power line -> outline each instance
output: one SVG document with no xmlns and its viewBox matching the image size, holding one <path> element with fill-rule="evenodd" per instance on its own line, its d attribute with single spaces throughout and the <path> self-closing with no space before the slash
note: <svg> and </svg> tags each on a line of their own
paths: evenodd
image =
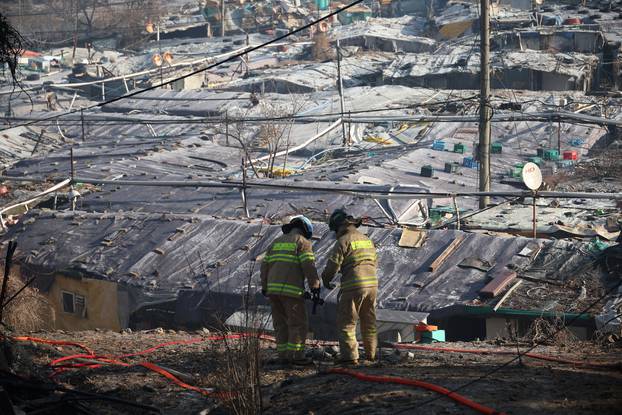
<svg viewBox="0 0 622 415">
<path fill-rule="evenodd" d="M 145 180 L 111 180 L 74 177 L 74 183 L 80 183 L 98 185 L 129 186 L 158 187 L 180 187 L 234 189 L 247 188 L 268 189 L 299 192 L 314 192 L 354 194 L 383 199 L 394 198 L 429 198 L 433 199 L 438 198 L 491 196 L 508 197 L 533 197 L 533 191 L 507 191 L 485 192 L 474 191 L 452 192 L 434 192 L 406 190 L 387 190 L 375 185 L 358 185 L 357 187 L 339 186 L 331 182 L 326 186 L 311 186 L 299 184 L 283 184 L 282 180 L 247 181 L 245 182 L 232 180 L 218 181 L 187 180 L 183 181 Z M 544 191 L 536 193 L 538 198 L 563 198 L 574 199 L 579 198 L 613 200 L 619 198 L 619 194 L 613 193 L 561 192 Z M 0 180 L 11 181 L 49 183 L 49 181 L 43 178 L 0 176 Z"/>
<path fill-rule="evenodd" d="M 120 125 L 140 123 L 159 124 L 208 124 L 212 123 L 219 124 L 223 122 L 222 117 L 166 120 L 130 118 L 124 117 L 121 118 L 100 116 L 103 118 L 97 119 L 84 119 L 84 122 L 91 123 L 104 123 L 107 125 Z M 229 118 L 229 122 L 268 122 L 273 121 L 308 120 L 316 120 L 321 117 L 341 116 L 341 112 L 333 112 L 314 115 L 289 115 L 278 117 L 269 117 Z M 389 111 L 395 111 L 413 109 L 423 107 L 430 107 L 446 105 L 450 103 L 469 101 L 478 98 L 475 96 L 447 101 L 433 102 L 427 102 L 398 107 L 388 107 L 363 110 L 349 111 L 348 114 L 362 114 Z M 64 125 L 72 125 L 69 123 L 82 123 L 83 118 L 63 118 Z M 207 101 L 248 100 L 248 98 L 225 98 L 223 99 L 204 99 Z M 27 121 L 33 119 L 26 117 L 4 118 L 10 121 Z M 171 100 L 168 98 L 145 97 L 132 99 L 160 100 L 164 101 Z M 187 98 L 177 98 L 172 101 L 201 101 L 201 99 Z"/>
<path fill-rule="evenodd" d="M 125 95 L 108 100 L 104 102 L 92 105 L 86 108 L 73 110 L 65 113 L 52 116 L 42 119 L 41 121 L 56 119 L 65 115 L 73 114 L 80 111 L 85 111 L 100 107 L 125 99 L 138 95 L 142 93 L 162 87 L 193 76 L 216 67 L 263 48 L 274 43 L 276 43 L 293 35 L 302 32 L 319 23 L 328 20 L 344 11 L 350 9 L 365 0 L 354 0 L 349 4 L 299 28 L 293 30 L 283 35 L 263 43 L 259 45 L 247 48 L 240 52 L 213 64 L 178 77 Z M 37 121 L 27 123 L 16 126 L 0 129 L 2 131 L 12 128 L 28 126 L 39 122 Z"/>
<path fill-rule="evenodd" d="M 491 117 L 491 122 L 547 121 L 557 121 L 572 124 L 589 124 L 605 126 L 622 126 L 622 120 L 612 119 L 573 113 L 550 111 L 552 112 L 536 112 L 532 113 L 522 112 L 510 112 L 496 113 Z M 410 115 L 352 116 L 348 115 L 343 117 L 344 122 L 355 124 L 365 124 L 384 123 L 389 121 L 400 122 L 436 122 L 440 123 L 477 122 L 480 115 L 425 115 L 417 114 Z M 228 119 L 232 123 L 263 123 L 270 122 L 274 123 L 281 122 L 289 123 L 293 121 L 308 122 L 334 122 L 342 118 L 340 113 L 334 115 L 322 115 L 314 116 L 298 115 L 278 117 L 255 117 L 235 119 Z M 211 119 L 197 119 L 165 120 L 141 120 L 141 122 L 151 124 L 223 124 L 223 118 Z M 61 115 L 35 120 L 19 125 L 6 127 L 0 131 L 23 126 L 28 126 L 36 124 L 45 125 L 50 125 L 50 120 L 57 118 Z M 133 124 L 137 121 L 122 118 L 112 120 L 118 125 Z M 15 120 L 25 120 L 30 119 L 25 117 L 15 118 Z M 77 119 L 71 121 L 77 123 Z"/>
</svg>

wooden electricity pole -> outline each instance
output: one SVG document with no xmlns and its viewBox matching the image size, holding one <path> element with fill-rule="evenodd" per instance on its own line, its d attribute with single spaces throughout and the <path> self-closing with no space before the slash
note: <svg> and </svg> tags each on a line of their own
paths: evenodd
<svg viewBox="0 0 622 415">
<path fill-rule="evenodd" d="M 337 85 L 340 98 L 341 119 L 343 138 L 343 146 L 350 146 L 350 140 L 346 133 L 346 127 L 344 121 L 345 104 L 344 100 L 343 83 L 341 69 L 341 56 L 340 43 L 338 38 L 336 44 L 337 61 L 337 65 L 338 85 Z"/>
<path fill-rule="evenodd" d="M 73 38 L 73 44 L 72 61 L 72 65 L 75 65 L 75 58 L 77 45 L 78 37 L 78 32 L 79 12 L 78 14 L 79 8 L 79 4 L 77 0 L 76 0 L 75 15 L 74 31 Z"/>
<path fill-rule="evenodd" d="M 491 129 L 491 117 L 490 96 L 491 92 L 490 79 L 490 20 L 489 16 L 490 4 L 490 0 L 480 0 L 481 9 L 480 26 L 480 48 L 481 64 L 480 68 L 481 78 L 480 103 L 479 138 L 479 161 L 480 165 L 479 180 L 479 190 L 485 192 L 489 192 L 491 183 L 490 172 L 490 151 Z M 490 197 L 486 196 L 481 196 L 479 203 L 480 208 L 485 208 L 490 202 Z"/>
<path fill-rule="evenodd" d="M 225 35 L 225 16 L 226 12 L 225 5 L 225 0 L 221 0 L 220 4 L 221 8 L 221 37 L 224 37 Z"/>
</svg>

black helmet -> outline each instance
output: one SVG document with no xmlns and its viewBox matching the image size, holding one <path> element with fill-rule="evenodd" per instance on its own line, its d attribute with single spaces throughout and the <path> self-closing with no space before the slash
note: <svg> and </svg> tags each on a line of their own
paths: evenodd
<svg viewBox="0 0 622 415">
<path fill-rule="evenodd" d="M 328 224 L 331 231 L 337 232 L 340 227 L 347 224 L 352 224 L 358 227 L 362 224 L 362 219 L 357 219 L 348 214 L 344 209 L 336 209 L 330 217 Z"/>
</svg>

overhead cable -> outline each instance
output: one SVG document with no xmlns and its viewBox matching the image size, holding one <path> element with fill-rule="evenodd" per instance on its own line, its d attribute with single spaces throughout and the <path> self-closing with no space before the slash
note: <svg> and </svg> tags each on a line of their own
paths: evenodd
<svg viewBox="0 0 622 415">
<path fill-rule="evenodd" d="M 318 123 L 322 122 L 331 123 L 343 119 L 344 123 L 359 124 L 385 123 L 389 121 L 417 123 L 423 122 L 446 123 L 479 122 L 479 115 L 429 115 L 425 114 L 399 115 L 355 116 L 331 114 L 321 115 L 290 115 L 279 117 L 258 117 L 228 118 L 228 123 L 289 123 L 296 121 L 307 123 Z M 602 126 L 622 126 L 622 119 L 613 119 L 576 113 L 555 111 L 541 112 L 497 112 L 491 117 L 491 122 L 542 121 L 557 121 L 569 123 L 601 125 Z M 219 117 L 184 119 L 133 119 L 129 117 L 107 117 L 103 116 L 97 122 L 106 123 L 107 121 L 113 123 L 108 125 L 120 125 L 141 123 L 160 124 L 221 124 L 225 121 Z M 18 126 L 8 127 L 0 131 L 17 127 L 43 123 L 53 118 L 41 118 Z M 368 111 L 362 110 L 359 114 L 367 112 L 379 112 L 384 110 L 372 110 Z M 79 123 L 78 119 L 71 119 L 66 122 Z M 19 117 L 15 120 L 28 119 L 28 117 Z M 383 111 L 389 111 L 394 110 L 390 108 Z M 96 122 L 92 117 L 90 122 Z"/>
<path fill-rule="evenodd" d="M 485 192 L 473 191 L 451 192 L 429 192 L 425 189 L 419 190 L 395 190 L 384 189 L 377 185 L 356 185 L 357 187 L 340 186 L 329 182 L 325 186 L 298 184 L 283 184 L 283 180 L 248 181 L 244 182 L 231 180 L 223 181 L 211 181 L 189 180 L 182 181 L 152 180 L 110 180 L 79 177 L 75 177 L 74 183 L 100 185 L 159 187 L 173 187 L 218 188 L 222 189 L 259 188 L 289 191 L 308 191 L 330 193 L 341 193 L 363 195 L 378 198 L 410 198 L 444 198 L 477 196 L 491 196 L 528 198 L 533 197 L 532 191 L 497 191 Z M 615 200 L 621 198 L 619 193 L 564 192 L 542 191 L 537 193 L 536 197 L 541 198 L 599 199 Z M 47 183 L 50 181 L 42 178 L 35 178 L 0 176 L 0 181 L 9 181 L 14 180 Z"/>
</svg>

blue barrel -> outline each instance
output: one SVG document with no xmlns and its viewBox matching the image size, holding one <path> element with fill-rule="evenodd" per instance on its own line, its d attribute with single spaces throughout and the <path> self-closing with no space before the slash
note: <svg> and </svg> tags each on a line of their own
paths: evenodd
<svg viewBox="0 0 622 415">
<path fill-rule="evenodd" d="M 326 10 L 328 9 L 330 4 L 330 0 L 316 0 L 316 5 L 319 10 Z"/>
</svg>

